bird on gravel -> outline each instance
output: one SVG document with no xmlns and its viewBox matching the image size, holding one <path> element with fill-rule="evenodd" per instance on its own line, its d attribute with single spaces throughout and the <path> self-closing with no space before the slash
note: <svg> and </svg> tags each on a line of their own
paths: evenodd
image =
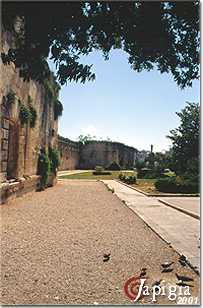
<svg viewBox="0 0 203 308">
<path fill-rule="evenodd" d="M 104 257 L 103 262 L 105 262 L 109 261 L 110 257 L 111 254 L 109 253 L 107 254 L 103 254 L 103 259 Z"/>
<path fill-rule="evenodd" d="M 185 256 L 183 255 L 182 254 L 179 258 L 179 262 L 182 266 L 186 266 L 187 262 L 187 260 Z"/>
<path fill-rule="evenodd" d="M 139 276 L 140 278 L 146 276 L 146 272 L 147 268 L 143 267 L 145 268 L 141 268 L 141 271 Z"/>
<path fill-rule="evenodd" d="M 173 268 L 165 268 L 160 272 L 164 273 L 168 273 L 173 271 Z"/>
<path fill-rule="evenodd" d="M 182 275 L 178 275 L 176 272 L 176 276 L 178 280 L 182 282 L 187 282 L 195 280 L 194 279 L 187 276 Z"/>
<path fill-rule="evenodd" d="M 164 262 L 166 263 L 162 263 L 161 266 L 165 269 L 169 268 L 174 262 Z"/>
</svg>

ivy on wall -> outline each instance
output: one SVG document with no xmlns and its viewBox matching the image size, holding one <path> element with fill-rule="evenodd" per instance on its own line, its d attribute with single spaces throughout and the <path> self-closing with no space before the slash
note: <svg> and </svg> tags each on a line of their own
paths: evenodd
<svg viewBox="0 0 203 308">
<path fill-rule="evenodd" d="M 30 124 L 30 127 L 33 128 L 35 127 L 37 117 L 37 113 L 35 109 L 31 104 L 32 100 L 30 96 L 28 94 L 28 106 L 24 104 L 19 100 L 19 104 L 20 108 L 19 113 L 19 118 L 22 125 L 26 124 Z"/>
</svg>

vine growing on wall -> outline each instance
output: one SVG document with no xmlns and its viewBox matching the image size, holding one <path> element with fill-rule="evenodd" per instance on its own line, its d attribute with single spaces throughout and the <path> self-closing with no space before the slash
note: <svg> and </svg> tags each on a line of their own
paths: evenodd
<svg viewBox="0 0 203 308">
<path fill-rule="evenodd" d="M 60 162 L 60 158 L 59 151 L 55 148 L 51 148 L 50 146 L 49 151 L 50 167 L 51 172 L 56 173 L 58 166 L 59 168 Z"/>
<path fill-rule="evenodd" d="M 61 117 L 63 110 L 63 106 L 61 102 L 57 99 L 54 101 L 54 120 L 57 120 L 60 115 Z"/>
<path fill-rule="evenodd" d="M 10 90 L 6 97 L 6 100 L 9 105 L 15 103 L 16 93 L 12 90 Z"/>
<path fill-rule="evenodd" d="M 30 124 L 31 129 L 32 128 L 34 127 L 36 123 L 37 113 L 34 107 L 30 105 L 31 100 L 30 95 L 28 98 L 29 106 L 27 106 L 24 104 L 19 100 L 19 104 L 20 108 L 19 113 L 19 118 L 22 125 L 26 124 Z"/>
</svg>

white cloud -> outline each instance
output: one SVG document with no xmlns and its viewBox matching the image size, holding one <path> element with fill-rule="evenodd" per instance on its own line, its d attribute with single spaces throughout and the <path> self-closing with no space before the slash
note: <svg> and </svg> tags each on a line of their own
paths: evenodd
<svg viewBox="0 0 203 308">
<path fill-rule="evenodd" d="M 88 135 L 88 134 L 92 136 L 95 136 L 97 134 L 97 130 L 95 126 L 91 124 L 86 127 L 87 128 L 82 129 L 82 134 L 84 135 Z"/>
</svg>

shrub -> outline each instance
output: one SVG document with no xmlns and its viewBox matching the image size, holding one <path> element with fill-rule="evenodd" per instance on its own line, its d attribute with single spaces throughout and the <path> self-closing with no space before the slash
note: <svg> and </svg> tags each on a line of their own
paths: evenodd
<svg viewBox="0 0 203 308">
<path fill-rule="evenodd" d="M 121 170 L 121 169 L 120 165 L 116 162 L 115 161 L 111 163 L 108 167 L 109 168 L 105 168 L 112 171 L 117 171 Z"/>
<path fill-rule="evenodd" d="M 50 172 L 50 161 L 47 152 L 44 150 L 43 149 L 39 155 L 38 160 L 38 170 L 37 175 L 38 173 L 41 177 L 41 188 L 44 189 L 47 184 L 48 179 Z"/>
<path fill-rule="evenodd" d="M 104 171 L 104 168 L 101 166 L 97 166 L 96 165 L 95 170 L 97 173 Z"/>
<path fill-rule="evenodd" d="M 56 173 L 56 171 L 60 164 L 60 158 L 59 151 L 56 149 L 49 148 L 49 152 L 50 166 L 50 171 L 54 173 Z"/>
<path fill-rule="evenodd" d="M 161 178 L 156 181 L 155 184 L 156 189 L 160 191 L 160 192 L 175 193 L 198 193 L 199 191 L 199 181 L 198 176 L 191 176 L 190 178 L 178 177 L 171 177 Z"/>
<path fill-rule="evenodd" d="M 95 172 L 94 170 L 92 174 L 95 175 L 111 175 L 111 172 L 105 171 L 102 166 L 96 166 L 95 168 Z"/>
<path fill-rule="evenodd" d="M 177 188 L 176 177 L 162 177 L 164 178 L 159 178 L 155 183 L 155 185 L 156 189 L 160 191 L 161 192 L 169 192 L 173 193 L 177 192 Z"/>
<path fill-rule="evenodd" d="M 119 179 L 124 182 L 128 184 L 135 184 L 136 182 L 136 176 L 134 175 L 127 176 L 123 174 L 119 174 Z"/>
</svg>

